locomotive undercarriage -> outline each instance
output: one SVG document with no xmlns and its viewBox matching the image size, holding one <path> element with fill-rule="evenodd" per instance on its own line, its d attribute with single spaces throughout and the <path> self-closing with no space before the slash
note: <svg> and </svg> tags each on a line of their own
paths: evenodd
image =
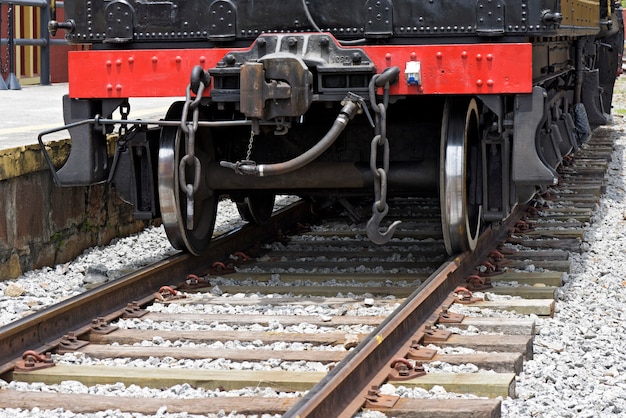
<svg viewBox="0 0 626 418">
<path fill-rule="evenodd" d="M 152 128 L 137 123 L 118 140 L 118 153 L 110 170 L 110 180 L 124 199 L 134 204 L 138 218 L 162 218 L 169 238 L 175 247 L 200 255 L 211 241 L 218 199 L 226 195 L 238 203 L 242 217 L 261 224 L 270 217 L 276 193 L 319 197 L 372 196 L 377 180 L 370 161 L 374 130 L 366 115 L 355 115 L 329 148 L 313 161 L 296 170 L 272 176 L 243 175 L 219 162 L 254 162 L 255 166 L 290 161 L 315 146 L 335 120 L 343 105 L 337 102 L 314 103 L 302 117 L 281 119 L 280 123 L 260 123 L 256 134 L 252 135 L 252 123 L 235 126 L 220 126 L 221 121 L 244 120 L 236 105 L 203 101 L 197 105 L 199 126 L 195 134 L 192 157 L 198 164 L 180 163 L 189 153 L 189 139 L 179 123 L 186 104 L 180 101 L 172 105 L 166 117 L 172 125 Z M 483 225 L 504 220 L 516 203 L 529 201 L 538 189 L 556 181 L 555 168 L 570 151 L 577 149 L 589 133 L 585 128 L 585 115 L 574 112 L 572 91 L 564 83 L 555 81 L 546 89 L 537 85 L 531 94 L 464 97 L 460 96 L 405 97 L 390 101 L 387 110 L 387 137 L 389 141 L 389 165 L 386 172 L 387 196 L 402 195 L 410 196 L 439 194 L 442 208 L 442 229 L 448 253 L 472 250 Z M 383 216 L 379 214 L 373 227 L 384 239 L 392 235 L 379 229 Z M 384 167 L 380 155 L 374 166 Z M 156 177 L 145 174 L 157 172 Z"/>
<path fill-rule="evenodd" d="M 250 142 L 251 126 L 199 128 L 196 134 L 194 155 L 201 161 L 200 175 L 194 167 L 180 163 L 185 154 L 185 133 L 177 126 L 166 126 L 145 137 L 152 137 L 147 142 L 139 134 L 129 141 L 127 155 L 132 160 L 143 159 L 133 155 L 133 142 L 141 143 L 141 155 L 158 150 L 158 179 L 140 180 L 118 166 L 112 182 L 121 190 L 133 190 L 125 197 L 132 202 L 139 196 L 159 196 L 142 201 L 159 202 L 160 207 L 153 207 L 152 212 L 159 212 L 173 245 L 200 254 L 210 241 L 218 200 L 225 195 L 237 202 L 243 217 L 261 224 L 271 215 L 275 194 L 295 194 L 303 196 L 330 198 L 372 196 L 377 181 L 370 162 L 373 131 L 367 118 L 361 114 L 354 118 L 329 149 L 313 162 L 293 171 L 273 176 L 246 176 L 220 165 L 221 161 L 253 161 L 258 165 L 288 161 L 312 148 L 331 124 L 341 105 L 325 103 L 313 105 L 304 116 L 291 122 L 288 130 L 278 137 L 273 125 L 263 125 Z M 529 128 L 517 130 L 525 134 L 539 127 L 541 120 L 530 120 L 538 105 L 546 106 L 542 89 L 528 97 L 453 97 L 405 98 L 388 106 L 389 165 L 386 178 L 389 196 L 439 195 L 442 207 L 442 228 L 448 253 L 472 250 L 483 223 L 499 222 L 506 217 L 515 203 L 531 199 L 540 180 L 546 183 L 545 175 L 556 180 L 555 174 L 543 162 L 527 156 L 528 150 L 514 147 L 514 124 L 527 124 Z M 237 116 L 235 109 L 218 109 L 217 105 L 200 106 L 200 121 L 224 120 L 227 114 L 232 118 Z M 182 171 L 186 178 L 200 178 L 190 209 L 187 191 L 180 180 Z M 543 178 L 538 178 L 525 167 L 512 163 L 515 153 L 522 162 L 544 169 Z M 172 105 L 166 119 L 179 120 L 185 103 L 179 102 Z M 520 103 L 532 107 L 515 117 L 512 108 Z M 149 152 L 144 149 L 146 143 L 151 143 Z M 551 141 L 555 136 L 541 136 Z M 376 165 L 383 167 L 379 157 Z"/>
<path fill-rule="evenodd" d="M 515 205 L 526 202 L 558 181 L 556 168 L 589 137 L 592 128 L 608 122 L 614 82 L 621 65 L 624 38 L 622 12 L 618 0 L 504 0 L 483 2 L 323 0 L 294 2 L 227 0 L 191 2 L 116 0 L 101 2 L 70 0 L 65 3 L 65 22 L 50 21 L 51 30 L 65 29 L 68 41 L 91 47 L 68 53 L 69 97 L 64 98 L 65 127 L 40 133 L 39 143 L 58 186 L 83 186 L 110 181 L 123 199 L 134 205 L 136 219 L 161 219 L 174 247 L 202 255 L 211 241 L 218 202 L 225 195 L 235 201 L 243 218 L 260 224 L 269 220 L 277 193 L 344 202 L 350 197 L 371 199 L 371 214 L 365 228 L 369 238 L 380 245 L 391 238 L 398 221 L 387 216 L 392 196 L 440 196 L 442 237 L 448 254 L 472 250 L 481 231 L 506 219 Z M 180 97 L 187 88 L 185 101 L 173 103 L 163 121 L 132 120 L 127 99 L 138 97 Z M 73 145 L 67 161 L 57 170 L 47 152 L 41 136 L 63 129 L 69 130 Z M 112 113 L 119 108 L 122 120 L 112 120 Z"/>
<path fill-rule="evenodd" d="M 531 95 L 403 98 L 389 105 L 387 110 L 389 149 L 389 164 L 386 175 L 387 195 L 439 195 L 442 209 L 442 229 L 447 250 L 450 254 L 473 249 L 483 224 L 497 222 L 506 218 L 515 204 L 529 201 L 537 191 L 557 182 L 556 168 L 567 154 L 576 149 L 587 139 L 590 131 L 583 106 L 573 106 L 573 90 L 567 87 L 572 74 L 566 74 L 548 85 L 535 87 Z M 228 195 L 238 203 L 242 215 L 251 221 L 262 223 L 270 216 L 275 194 L 285 193 L 332 198 L 346 196 L 371 196 L 377 180 L 371 162 L 372 127 L 365 116 L 356 116 L 329 148 L 314 161 L 296 170 L 269 176 L 247 176 L 232 169 L 238 163 L 254 163 L 255 167 L 289 161 L 315 146 L 342 107 L 340 103 L 316 103 L 304 115 L 281 127 L 281 135 L 276 135 L 276 126 L 262 125 L 257 135 L 251 135 L 251 126 L 211 128 L 197 138 L 210 148 L 203 162 L 201 188 L 209 191 L 209 203 L 200 203 L 201 207 L 213 214 L 219 196 Z M 159 196 L 171 194 L 173 205 L 160 207 L 171 241 L 184 243 L 181 247 L 199 253 L 211 238 L 207 234 L 198 245 L 188 242 L 196 233 L 196 228 L 190 228 L 185 194 L 178 178 L 164 178 L 159 176 Z M 169 172 L 183 154 L 184 135 L 179 128 L 163 128 L 159 165 L 163 164 L 163 136 L 172 135 L 178 139 L 174 150 L 180 154 L 158 172 Z M 237 118 L 237 111 L 213 104 L 202 109 L 206 118 Z M 201 235 L 212 229 L 213 217 L 199 217 Z M 172 109 L 174 120 L 180 116 L 176 110 L 183 105 L 174 105 Z M 379 229 L 383 215 L 378 214 L 374 228 Z M 186 168 L 188 176 L 193 176 L 193 168 Z M 379 157 L 374 166 L 383 167 Z M 380 236 L 391 236 L 388 230 Z"/>
<path fill-rule="evenodd" d="M 226 195 L 236 202 L 244 219 L 263 224 L 270 217 L 276 194 L 295 194 L 307 197 L 342 198 L 349 196 L 373 196 L 372 214 L 366 229 L 371 240 L 380 244 L 390 239 L 397 222 L 381 228 L 388 210 L 387 198 L 396 195 L 440 195 L 443 238 L 449 254 L 472 250 L 482 227 L 504 220 L 516 204 L 529 201 L 536 193 L 557 182 L 556 167 L 588 138 L 592 126 L 606 122 L 601 93 L 599 77 L 582 41 L 544 39 L 533 44 L 534 80 L 531 93 L 505 94 L 468 94 L 388 95 L 388 85 L 395 83 L 399 68 L 390 67 L 379 75 L 362 50 L 356 50 L 344 75 L 344 64 L 315 67 L 317 61 L 310 57 L 305 61 L 287 53 L 260 55 L 259 48 L 224 56 L 224 64 L 208 71 L 194 68 L 186 101 L 173 103 L 163 121 L 111 120 L 111 113 L 119 106 L 127 118 L 127 102 L 123 99 L 65 99 L 66 119 L 71 135 L 88 146 L 73 148 L 66 165 L 53 173 L 58 185 L 91 184 L 107 180 L 113 183 L 121 197 L 134 205 L 137 219 L 161 218 L 173 246 L 201 255 L 211 240 L 219 198 Z M 106 154 L 106 137 L 116 123 L 122 126 L 112 164 Z M 202 97 L 202 90 L 212 82 L 211 98 Z M 591 39 L 586 44 L 599 45 Z"/>
</svg>

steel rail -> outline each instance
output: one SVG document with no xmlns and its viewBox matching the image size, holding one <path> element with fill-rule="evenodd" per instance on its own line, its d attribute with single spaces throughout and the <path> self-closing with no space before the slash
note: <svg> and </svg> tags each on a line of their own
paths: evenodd
<svg viewBox="0 0 626 418">
<path fill-rule="evenodd" d="M 391 370 L 389 365 L 394 359 L 405 356 L 413 340 L 420 340 L 426 324 L 433 322 L 438 314 L 437 310 L 458 285 L 462 284 L 466 278 L 494 246 L 494 242 L 501 242 L 507 235 L 509 230 L 527 209 L 527 205 L 520 205 L 498 229 L 491 229 L 482 234 L 476 249 L 471 253 L 467 252 L 446 262 L 417 289 L 360 344 L 282 417 L 287 418 L 294 417 L 303 418 L 351 417 L 361 409 L 372 386 L 379 386 L 383 384 Z"/>
<path fill-rule="evenodd" d="M 215 239 L 205 253 L 197 257 L 184 253 L 180 253 L 83 293 L 72 297 L 0 328 L 0 376 L 12 370 L 15 364 L 26 350 L 33 350 L 42 353 L 55 348 L 62 337 L 72 330 L 78 336 L 89 331 L 92 320 L 99 317 L 119 317 L 129 303 L 136 301 L 150 302 L 161 286 L 183 281 L 190 272 L 198 274 L 205 272 L 214 261 L 223 260 L 235 251 L 240 251 L 262 241 L 275 237 L 277 231 L 285 230 L 311 216 L 311 206 L 303 200 L 276 212 L 267 224 L 260 226 L 245 225 Z"/>
</svg>

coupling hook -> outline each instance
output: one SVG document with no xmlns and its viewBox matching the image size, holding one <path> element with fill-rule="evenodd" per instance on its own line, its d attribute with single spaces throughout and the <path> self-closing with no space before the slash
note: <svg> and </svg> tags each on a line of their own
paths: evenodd
<svg viewBox="0 0 626 418">
<path fill-rule="evenodd" d="M 392 238 L 396 228 L 402 221 L 395 221 L 389 226 L 385 232 L 381 232 L 380 227 L 381 220 L 387 215 L 389 208 L 388 204 L 384 203 L 382 210 L 379 210 L 379 202 L 375 202 L 372 207 L 372 216 L 368 221 L 366 225 L 366 231 L 369 239 L 376 244 L 381 245 L 387 243 Z"/>
</svg>

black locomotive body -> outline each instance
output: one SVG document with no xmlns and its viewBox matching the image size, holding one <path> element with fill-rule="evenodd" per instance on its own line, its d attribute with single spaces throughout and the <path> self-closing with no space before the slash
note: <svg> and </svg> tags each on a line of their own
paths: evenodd
<svg viewBox="0 0 626 418">
<path fill-rule="evenodd" d="M 60 187 L 112 181 L 121 195 L 134 204 L 137 218 L 161 217 L 173 246 L 200 255 L 211 240 L 218 198 L 226 194 L 237 202 L 244 218 L 263 223 L 271 214 L 275 194 L 286 193 L 333 198 L 374 195 L 374 202 L 367 232 L 372 241 L 383 244 L 392 235 L 395 224 L 381 230 L 390 195 L 439 194 L 444 240 L 449 253 L 472 250 L 482 225 L 504 219 L 515 204 L 528 201 L 537 191 L 557 182 L 556 166 L 587 139 L 592 128 L 608 122 L 614 82 L 621 68 L 623 23 L 620 5 L 612 0 L 487 0 L 468 1 L 416 0 L 197 0 L 191 1 L 65 0 L 65 22 L 50 22 L 51 29 L 65 29 L 69 41 L 91 45 L 89 49 L 69 54 L 70 94 L 64 100 L 65 119 L 73 141 L 70 157 L 53 175 Z M 177 97 L 162 121 L 138 121 L 128 114 L 129 97 Z M 107 153 L 107 135 L 121 123 L 114 153 Z M 121 121 L 110 118 L 118 107 L 124 117 Z"/>
</svg>

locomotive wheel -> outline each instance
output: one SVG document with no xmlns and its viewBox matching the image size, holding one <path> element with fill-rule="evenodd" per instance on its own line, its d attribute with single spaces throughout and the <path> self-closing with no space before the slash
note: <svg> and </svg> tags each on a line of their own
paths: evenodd
<svg viewBox="0 0 626 418">
<path fill-rule="evenodd" d="M 254 223 L 258 225 L 262 225 L 268 222 L 272 214 L 275 200 L 275 195 L 270 193 L 271 194 L 256 194 L 248 196 L 241 202 L 236 202 L 239 213 L 243 220 Z"/>
<path fill-rule="evenodd" d="M 179 164 L 185 153 L 185 135 L 180 127 L 163 126 L 161 133 L 158 161 L 158 185 L 160 206 L 163 224 L 169 240 L 174 247 L 181 250 L 186 250 L 195 255 L 199 255 L 208 248 L 211 240 L 216 217 L 218 197 L 214 191 L 207 188 L 204 179 L 208 163 L 214 160 L 214 154 L 213 145 L 208 130 L 197 129 L 195 140 L 195 155 L 199 160 L 201 165 L 199 187 L 194 194 L 192 228 L 188 228 L 187 207 L 188 203 L 187 194 L 179 185 Z M 180 120 L 182 114 L 183 102 L 174 102 L 166 114 L 166 120 Z M 187 179 L 194 179 L 195 173 L 193 166 L 186 165 L 185 175 Z"/>
<path fill-rule="evenodd" d="M 474 99 L 456 97 L 447 99 L 444 107 L 441 137 L 440 170 L 440 178 L 439 187 L 443 236 L 446 249 L 449 255 L 474 249 L 480 232 L 482 212 L 482 173 L 478 108 Z"/>
</svg>

